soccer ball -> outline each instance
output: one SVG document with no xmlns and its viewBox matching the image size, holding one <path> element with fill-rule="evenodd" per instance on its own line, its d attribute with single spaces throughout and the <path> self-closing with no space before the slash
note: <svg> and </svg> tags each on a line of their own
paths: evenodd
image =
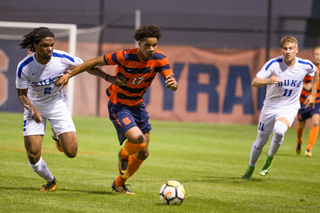
<svg viewBox="0 0 320 213">
<path fill-rule="evenodd" d="M 160 198 L 163 203 L 169 205 L 179 205 L 182 203 L 186 196 L 186 192 L 182 184 L 181 184 L 177 181 L 171 180 L 163 184 L 160 190 Z"/>
</svg>

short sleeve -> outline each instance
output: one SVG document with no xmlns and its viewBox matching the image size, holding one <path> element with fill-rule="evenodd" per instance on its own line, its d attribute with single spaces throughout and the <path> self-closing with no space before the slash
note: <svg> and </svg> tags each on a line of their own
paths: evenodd
<svg viewBox="0 0 320 213">
<path fill-rule="evenodd" d="M 16 88 L 19 89 L 28 89 L 29 87 L 29 82 L 25 74 L 24 69 L 19 70 L 20 66 L 21 65 L 18 65 L 16 75 L 16 82 L 15 80 Z"/>
<path fill-rule="evenodd" d="M 266 62 L 268 63 L 265 63 L 261 70 L 257 73 L 256 77 L 258 77 L 262 79 L 267 79 L 271 77 L 273 73 L 273 70 L 271 65 L 272 65 L 270 61 Z"/>
</svg>

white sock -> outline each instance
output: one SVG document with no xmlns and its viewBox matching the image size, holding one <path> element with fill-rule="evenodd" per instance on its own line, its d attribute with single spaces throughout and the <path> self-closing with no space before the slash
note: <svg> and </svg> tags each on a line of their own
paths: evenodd
<svg viewBox="0 0 320 213">
<path fill-rule="evenodd" d="M 252 145 L 249 162 L 250 167 L 251 166 L 255 166 L 256 163 L 258 159 L 262 152 L 263 148 L 269 139 L 271 132 L 268 132 L 266 133 L 259 130 L 258 129 L 258 134 L 256 139 Z"/>
<path fill-rule="evenodd" d="M 29 162 L 29 164 L 33 169 L 33 171 L 37 173 L 40 177 L 44 178 L 47 182 L 52 182 L 54 180 L 54 176 L 52 174 L 49 170 L 45 162 L 42 158 L 42 155 L 40 159 L 40 160 L 34 165 Z"/>
<path fill-rule="evenodd" d="M 256 163 L 258 159 L 261 154 L 263 149 L 260 150 L 255 148 L 254 143 L 253 144 L 251 150 L 249 164 L 251 166 L 255 166 Z"/>
<path fill-rule="evenodd" d="M 280 121 L 276 121 L 274 127 L 273 135 L 270 146 L 268 153 L 268 154 L 270 157 L 274 157 L 274 156 L 277 152 L 281 145 L 284 139 L 284 136 L 288 128 L 286 124 L 284 122 Z"/>
</svg>

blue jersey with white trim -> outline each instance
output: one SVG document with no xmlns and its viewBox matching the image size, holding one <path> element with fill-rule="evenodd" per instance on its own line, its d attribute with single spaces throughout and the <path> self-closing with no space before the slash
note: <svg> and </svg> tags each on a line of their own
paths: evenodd
<svg viewBox="0 0 320 213">
<path fill-rule="evenodd" d="M 291 67 L 287 66 L 284 61 L 283 56 L 279 56 L 268 61 L 257 74 L 256 77 L 263 79 L 267 79 L 275 75 L 283 81 L 277 84 L 267 85 L 267 91 L 266 96 L 264 102 L 264 106 L 275 108 L 280 107 L 280 108 L 287 107 L 293 107 L 300 108 L 299 100 L 301 92 L 303 85 L 303 80 L 306 75 L 314 76 L 317 68 L 311 61 L 303 59 L 296 57 L 296 63 Z"/>
<path fill-rule="evenodd" d="M 35 53 L 27 56 L 22 60 L 18 63 L 16 74 L 16 89 L 28 89 L 28 97 L 33 105 L 37 107 L 41 106 L 45 106 L 60 98 L 66 99 L 66 93 L 62 86 L 57 87 L 54 83 L 62 75 L 83 62 L 82 58 L 75 57 L 63 51 L 54 50 L 50 61 L 46 64 L 41 64 L 37 61 L 35 57 Z"/>
</svg>

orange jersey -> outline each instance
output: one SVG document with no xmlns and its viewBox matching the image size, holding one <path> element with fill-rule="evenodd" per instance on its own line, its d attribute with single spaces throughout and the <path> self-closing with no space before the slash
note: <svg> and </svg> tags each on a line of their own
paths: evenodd
<svg viewBox="0 0 320 213">
<path fill-rule="evenodd" d="M 151 59 L 144 61 L 139 57 L 139 48 L 132 48 L 134 49 L 121 50 L 104 56 L 105 61 L 107 65 L 117 65 L 116 71 L 116 75 L 124 77 L 128 82 L 127 86 L 116 86 L 112 84 L 107 90 L 107 94 L 111 102 L 114 104 L 120 103 L 124 105 L 131 106 L 135 106 L 141 104 L 143 100 L 143 95 L 147 90 L 151 84 L 158 71 L 164 78 L 174 74 L 170 68 L 169 62 L 166 55 L 162 52 L 157 49 Z"/>
<path fill-rule="evenodd" d="M 305 103 L 306 98 L 311 94 L 311 90 L 307 90 L 303 88 L 301 94 L 300 99 L 300 103 Z M 320 81 L 319 79 L 319 83 L 318 85 L 316 99 L 315 103 L 320 103 Z M 311 76 L 307 75 L 306 75 L 303 82 L 304 84 L 307 83 L 311 83 Z M 318 67 L 319 72 L 320 71 L 320 67 Z M 320 78 L 320 73 L 319 76 Z"/>
</svg>

